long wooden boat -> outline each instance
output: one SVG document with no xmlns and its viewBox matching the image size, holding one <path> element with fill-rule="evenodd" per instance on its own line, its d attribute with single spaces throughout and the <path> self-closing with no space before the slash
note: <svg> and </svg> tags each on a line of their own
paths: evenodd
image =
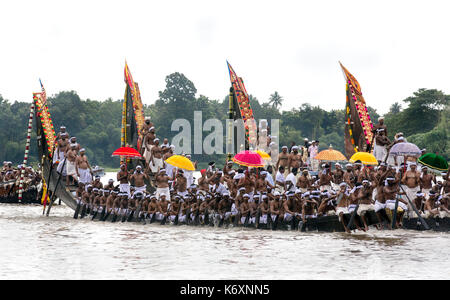
<svg viewBox="0 0 450 300">
<path fill-rule="evenodd" d="M 268 230 L 266 229 L 277 230 L 295 230 L 303 232 L 345 232 L 344 228 L 339 220 L 338 216 L 333 215 L 331 216 L 324 216 L 316 218 L 308 218 L 305 223 L 300 222 L 296 220 L 287 223 L 285 222 L 270 222 L 267 224 L 259 224 L 257 229 Z M 83 217 L 90 220 L 122 223 L 120 222 L 130 222 L 140 224 L 151 224 L 149 219 L 144 220 L 135 216 L 125 215 L 127 216 L 119 215 L 114 218 L 114 214 L 107 214 L 99 212 L 94 216 L 94 211 L 90 214 Z M 432 231 L 445 232 L 450 231 L 450 218 L 447 217 L 443 218 L 430 218 L 425 220 Z M 251 224 L 247 226 L 243 225 L 234 225 L 230 222 L 223 223 L 210 221 L 207 225 L 201 225 L 196 222 L 190 221 L 188 225 L 185 221 L 177 224 L 179 225 L 200 226 L 213 226 L 226 228 L 235 227 L 246 227 L 256 229 L 256 224 Z M 426 231 L 418 218 L 409 218 L 405 217 L 403 220 L 403 229 L 421 231 Z M 367 221 L 372 230 L 377 230 L 372 226 L 379 224 L 376 214 L 372 211 L 366 214 Z M 389 229 L 388 220 L 384 220 L 382 225 L 384 229 Z M 350 214 L 345 214 L 344 219 L 347 223 L 350 219 Z M 151 225 L 161 225 L 161 221 L 156 221 Z M 165 225 L 174 225 L 173 222 L 166 221 Z M 357 226 L 353 225 L 350 229 L 355 230 Z M 362 223 L 358 216 L 356 222 Z"/>
<path fill-rule="evenodd" d="M 78 206 L 77 201 L 74 195 L 74 188 L 66 188 L 64 181 L 56 171 L 56 169 L 51 167 L 52 161 L 52 145 L 54 145 L 54 137 L 48 129 L 48 120 L 50 120 L 50 113 L 43 102 L 35 97 L 36 105 L 35 104 L 36 114 L 41 117 L 36 118 L 37 145 L 39 155 L 42 159 L 41 161 L 43 177 L 47 181 L 48 177 L 48 189 L 52 191 L 57 197 L 69 207 L 73 209 L 78 216 L 81 210 Z M 337 216 L 325 216 L 321 217 L 308 219 L 304 224 L 297 222 L 292 222 L 288 224 L 281 222 L 274 224 L 269 223 L 269 225 L 260 224 L 257 229 L 288 230 L 295 230 L 311 232 L 343 232 L 345 231 Z M 124 143 L 131 143 L 137 146 L 137 135 L 129 133 L 126 128 L 138 128 L 135 122 L 135 117 L 130 111 L 133 105 L 129 102 L 123 107 L 128 107 L 124 112 L 125 117 L 124 120 Z M 438 219 L 427 218 L 426 221 L 431 230 L 448 232 L 450 229 L 450 218 Z M 403 229 L 416 230 L 426 230 L 417 218 L 405 218 L 403 220 Z M 374 212 L 367 212 L 368 225 L 371 226 L 378 224 L 378 220 Z M 149 224 L 150 220 L 144 221 L 134 217 L 127 218 L 123 221 L 139 224 Z M 127 84 L 127 99 L 130 99 L 131 88 L 135 84 Z M 105 215 L 99 211 L 93 220 L 98 221 Z M 115 216 L 109 214 L 105 221 L 112 222 Z M 221 224 L 216 222 L 210 222 L 209 225 L 201 225 L 204 226 L 217 226 Z M 347 223 L 351 216 L 348 214 L 343 216 Z M 122 216 L 116 218 L 115 222 L 122 223 Z M 220 226 L 227 227 L 234 226 L 226 222 Z M 92 214 L 84 217 L 92 219 Z M 256 228 L 253 224 L 247 228 Z M 191 225 L 195 226 L 195 222 L 186 225 Z M 154 224 L 161 224 L 157 220 Z M 134 91 L 137 93 L 137 84 Z M 355 225 L 350 228 L 355 230 Z M 385 224 L 384 228 L 388 228 L 387 224 Z M 172 224 L 168 222 L 165 224 Z"/>
</svg>

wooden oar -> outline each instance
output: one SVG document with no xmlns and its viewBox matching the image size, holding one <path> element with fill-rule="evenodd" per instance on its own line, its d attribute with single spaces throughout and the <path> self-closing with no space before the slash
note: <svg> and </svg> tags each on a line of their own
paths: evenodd
<svg viewBox="0 0 450 300">
<path fill-rule="evenodd" d="M 413 204 L 409 197 L 406 193 L 401 185 L 400 186 L 400 187 L 405 194 L 410 205 L 418 217 L 420 221 L 426 230 L 429 230 L 430 228 L 426 222 L 422 217 L 417 209 Z"/>
<path fill-rule="evenodd" d="M 247 214 L 247 215 L 244 222 L 244 227 L 248 227 L 248 224 L 250 216 L 250 210 Z"/>
<path fill-rule="evenodd" d="M 101 221 L 104 217 L 106 212 L 106 205 L 104 205 L 104 206 L 101 213 L 99 220 Z"/>
<path fill-rule="evenodd" d="M 100 220 L 102 221 L 106 221 L 109 216 L 111 213 L 112 207 L 108 212 L 106 212 L 105 216 Z"/>
<path fill-rule="evenodd" d="M 99 207 L 96 208 L 98 209 L 95 209 L 94 213 L 91 219 L 92 220 L 94 220 L 98 213 L 98 211 Z"/>
<path fill-rule="evenodd" d="M 392 214 L 392 219 L 391 228 L 394 229 L 396 228 L 396 221 L 398 205 L 399 199 L 398 201 L 399 196 L 397 194 L 396 199 L 394 210 Z"/>
</svg>

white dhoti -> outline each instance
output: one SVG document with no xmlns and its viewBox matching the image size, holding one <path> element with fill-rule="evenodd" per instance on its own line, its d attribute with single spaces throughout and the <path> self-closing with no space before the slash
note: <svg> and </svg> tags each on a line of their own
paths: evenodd
<svg viewBox="0 0 450 300">
<path fill-rule="evenodd" d="M 81 183 L 91 183 L 92 181 L 92 176 L 89 169 L 84 169 L 78 168 L 79 176 L 80 174 L 79 181 Z"/>
<path fill-rule="evenodd" d="M 386 208 L 392 210 L 396 209 L 395 208 L 395 204 L 396 200 L 386 200 Z M 408 209 L 407 205 L 402 202 L 399 201 L 397 211 L 399 211 L 401 212 L 402 210 L 406 212 Z"/>
<path fill-rule="evenodd" d="M 403 199 L 408 202 L 408 205 L 407 205 L 410 216 L 411 217 L 415 216 L 414 212 L 411 206 L 408 201 L 408 196 L 411 201 L 412 201 L 416 198 L 416 194 L 420 189 L 420 187 L 418 186 L 414 188 L 410 188 L 406 186 L 403 186 L 404 189 L 406 193 L 406 195 L 402 196 L 402 200 Z"/>
<path fill-rule="evenodd" d="M 129 198 L 130 196 L 131 198 L 130 185 L 127 183 L 121 183 L 119 186 L 119 191 L 122 193 L 127 193 Z"/>
<path fill-rule="evenodd" d="M 144 155 L 143 155 L 147 164 L 149 163 L 151 156 L 151 150 L 153 146 L 154 145 L 149 145 L 149 149 L 150 148 L 148 151 L 146 146 L 145 148 L 144 153 Z"/>
<path fill-rule="evenodd" d="M 348 214 L 349 212 L 347 207 L 337 207 L 336 210 L 336 214 L 339 218 L 339 221 L 342 221 L 342 218 L 343 214 Z"/>
<path fill-rule="evenodd" d="M 350 204 L 348 207 L 348 212 L 351 213 L 355 210 L 357 205 L 355 204 Z"/>
<path fill-rule="evenodd" d="M 66 162 L 66 174 L 69 176 L 73 176 L 75 177 L 77 175 L 76 168 L 75 160 L 74 162 L 70 162 L 68 159 Z"/>
<path fill-rule="evenodd" d="M 374 142 L 374 151 L 373 153 L 375 157 L 378 161 L 384 161 L 385 157 L 387 153 L 386 147 L 385 146 L 381 146 L 376 144 L 376 139 Z"/>
<path fill-rule="evenodd" d="M 156 196 L 158 200 L 160 200 L 160 196 L 163 195 L 165 195 L 167 200 L 170 201 L 170 191 L 169 187 L 165 187 L 167 188 L 157 188 L 156 191 Z"/>
<path fill-rule="evenodd" d="M 144 185 L 140 187 L 134 187 L 135 191 L 133 192 L 136 193 L 138 191 L 145 193 L 146 191 L 146 185 Z"/>
<path fill-rule="evenodd" d="M 166 173 L 169 177 L 172 177 L 173 175 L 173 170 L 177 168 L 167 163 L 166 165 L 165 163 L 165 167 Z"/>
<path fill-rule="evenodd" d="M 64 151 L 55 150 L 53 158 L 53 163 L 60 162 L 64 159 Z"/>
<path fill-rule="evenodd" d="M 159 172 L 160 169 L 163 168 L 163 159 L 161 158 L 157 158 L 153 157 L 153 163 L 151 162 L 149 162 L 150 169 L 152 173 L 156 173 Z"/>
<path fill-rule="evenodd" d="M 428 199 L 429 197 L 429 193 L 431 189 L 426 189 L 424 188 L 423 187 L 422 192 L 424 195 L 425 199 Z"/>
<path fill-rule="evenodd" d="M 324 185 L 320 186 L 320 191 L 328 191 L 328 192 L 332 191 L 332 189 L 331 185 Z"/>
<path fill-rule="evenodd" d="M 286 212 L 284 215 L 284 221 L 289 222 L 292 220 L 293 216 L 292 214 Z"/>
<path fill-rule="evenodd" d="M 381 210 L 386 208 L 386 203 L 381 203 L 377 200 L 374 205 L 374 211 L 377 212 Z"/>
<path fill-rule="evenodd" d="M 357 214 L 361 216 L 362 215 L 363 215 L 368 211 L 374 211 L 375 209 L 373 204 L 360 204 L 358 208 Z"/>
<path fill-rule="evenodd" d="M 259 223 L 262 224 L 267 224 L 267 214 L 264 214 L 260 216 Z"/>
</svg>

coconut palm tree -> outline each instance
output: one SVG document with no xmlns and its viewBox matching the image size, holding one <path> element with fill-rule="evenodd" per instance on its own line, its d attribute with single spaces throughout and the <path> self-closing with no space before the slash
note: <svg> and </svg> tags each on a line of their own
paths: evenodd
<svg viewBox="0 0 450 300">
<path fill-rule="evenodd" d="M 277 91 L 274 92 L 274 93 L 270 95 L 269 102 L 272 106 L 273 107 L 277 109 L 282 105 L 283 100 L 284 100 L 282 96 L 281 97 Z"/>
</svg>

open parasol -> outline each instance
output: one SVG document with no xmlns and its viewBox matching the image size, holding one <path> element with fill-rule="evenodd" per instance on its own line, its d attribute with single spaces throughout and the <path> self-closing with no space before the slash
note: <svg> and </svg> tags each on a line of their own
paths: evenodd
<svg viewBox="0 0 450 300">
<path fill-rule="evenodd" d="M 343 161 L 347 160 L 345 156 L 340 152 L 336 150 L 333 149 L 332 145 L 330 145 L 329 149 L 321 151 L 321 152 L 317 154 L 314 158 L 318 160 L 325 161 Z"/>
<path fill-rule="evenodd" d="M 129 158 L 142 158 L 141 154 L 135 149 L 131 147 L 121 147 L 117 149 L 112 153 L 112 156 L 121 156 Z"/>
<path fill-rule="evenodd" d="M 192 162 L 192 161 L 185 157 L 180 155 L 172 155 L 172 156 L 165 160 L 165 162 L 175 167 L 186 170 L 191 171 L 195 171 L 195 168 L 193 163 Z"/>
<path fill-rule="evenodd" d="M 357 153 L 353 154 L 349 161 L 352 163 L 353 163 L 359 160 L 360 161 L 364 164 L 367 165 L 378 165 L 378 162 L 376 158 L 371 154 L 367 152 L 355 152 Z"/>
<path fill-rule="evenodd" d="M 271 158 L 271 156 L 267 153 L 261 150 L 256 150 L 256 151 L 261 157 L 262 158 L 265 160 L 270 160 Z"/>
<path fill-rule="evenodd" d="M 427 153 L 423 155 L 418 159 L 419 163 L 437 171 L 445 171 L 449 168 L 448 163 L 445 159 L 445 158 L 439 155 L 432 153 Z"/>
<path fill-rule="evenodd" d="M 399 156 L 410 156 L 419 157 L 422 153 L 420 149 L 415 144 L 407 142 L 401 142 L 392 146 L 390 150 L 389 155 L 394 156 L 394 155 Z"/>
<path fill-rule="evenodd" d="M 237 164 L 240 165 L 250 167 L 264 167 L 264 162 L 261 156 L 256 152 L 246 150 L 239 153 L 234 156 L 232 160 Z"/>
</svg>

